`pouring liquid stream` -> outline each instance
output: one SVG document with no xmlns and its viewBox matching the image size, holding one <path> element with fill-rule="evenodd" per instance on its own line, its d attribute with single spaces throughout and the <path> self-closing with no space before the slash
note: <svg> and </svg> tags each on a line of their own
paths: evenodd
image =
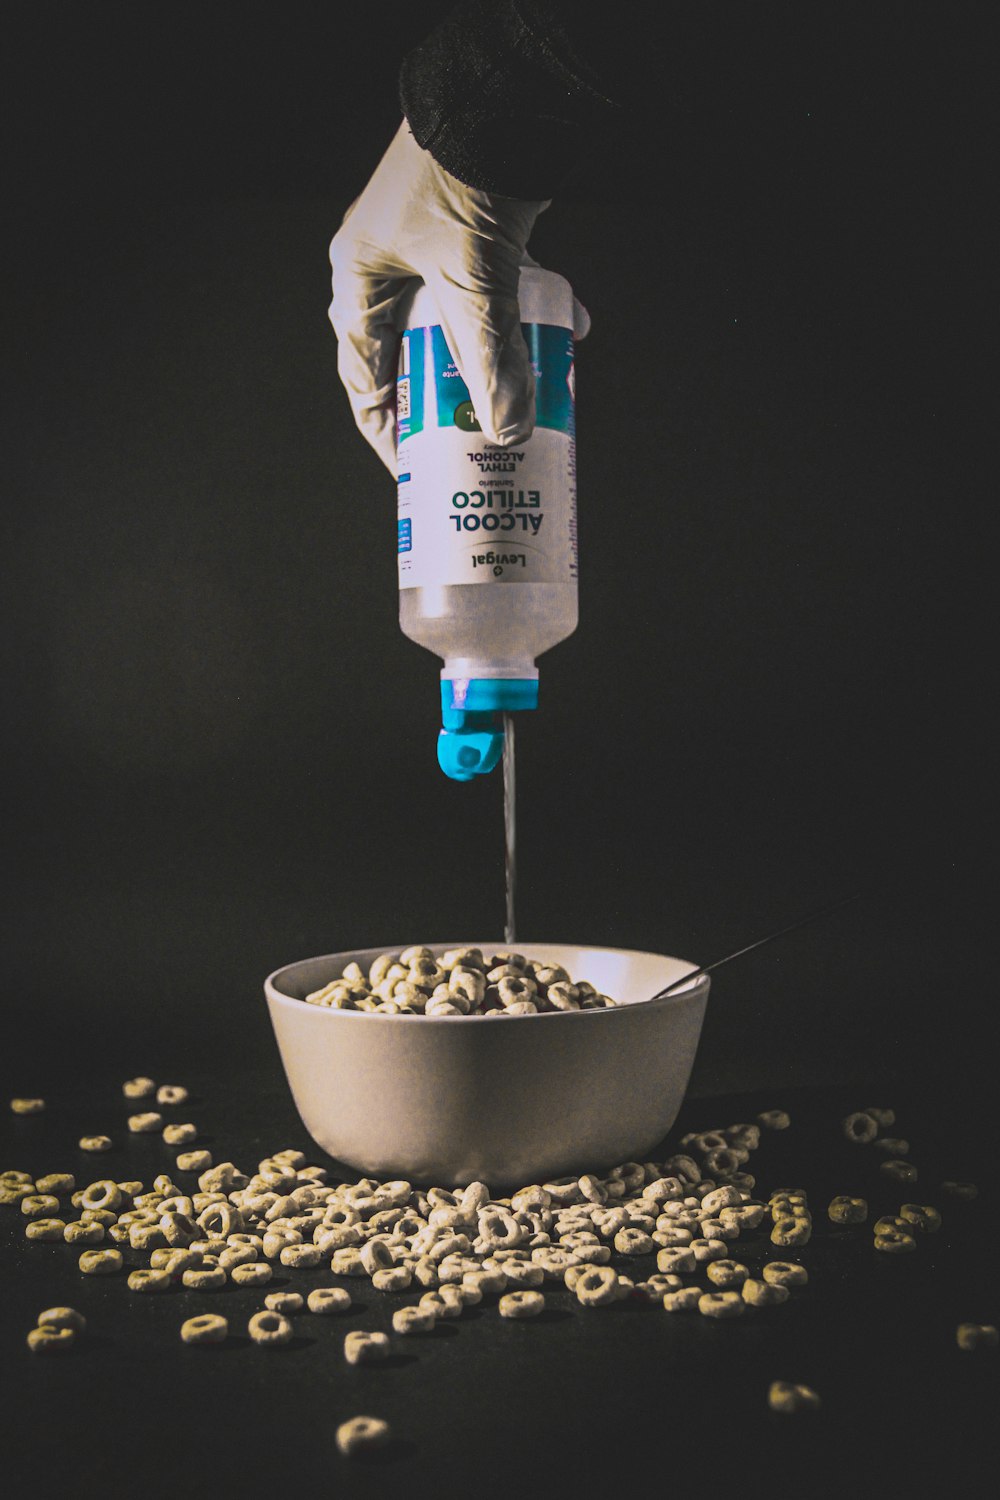
<svg viewBox="0 0 1000 1500">
<path fill-rule="evenodd" d="M 515 902 L 516 890 L 516 798 L 514 717 L 509 711 L 503 714 L 504 739 L 503 770 L 506 908 L 504 933 L 505 943 L 512 946 L 516 941 Z M 695 979 L 809 924 L 832 914 L 862 898 L 868 892 L 863 889 L 828 904 L 714 961 L 689 971 L 659 991 L 650 999 L 660 999 Z"/>
<path fill-rule="evenodd" d="M 516 866 L 516 809 L 515 786 L 515 744 L 513 715 L 508 712 L 503 714 L 504 732 L 503 770 L 505 857 L 506 916 L 505 921 L 505 942 L 512 946 L 516 940 L 515 921 Z"/>
</svg>

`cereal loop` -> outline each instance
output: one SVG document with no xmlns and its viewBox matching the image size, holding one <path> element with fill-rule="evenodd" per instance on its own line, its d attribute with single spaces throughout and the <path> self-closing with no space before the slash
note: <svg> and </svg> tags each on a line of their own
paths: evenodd
<svg viewBox="0 0 1000 1500">
<path fill-rule="evenodd" d="M 768 1284 L 789 1287 L 806 1285 L 808 1281 L 808 1273 L 805 1267 L 798 1263 L 783 1261 L 766 1262 L 762 1269 L 762 1277 Z"/>
<path fill-rule="evenodd" d="M 904 1203 L 900 1208 L 899 1217 L 914 1229 L 923 1234 L 937 1232 L 941 1226 L 941 1216 L 937 1209 L 929 1205 L 920 1205 L 912 1203 Z"/>
<path fill-rule="evenodd" d="M 433 1307 L 423 1304 L 423 1298 L 420 1305 L 410 1305 L 397 1309 L 392 1315 L 392 1325 L 395 1332 L 403 1336 L 431 1332 L 436 1325 L 436 1315 Z"/>
<path fill-rule="evenodd" d="M 580 1273 L 574 1279 L 573 1290 L 579 1302 L 584 1306 L 599 1306 L 609 1304 L 617 1300 L 618 1273 L 608 1265 L 588 1265 L 580 1268 Z"/>
<path fill-rule="evenodd" d="M 32 1219 L 25 1227 L 25 1236 L 28 1240 L 47 1242 L 56 1242 L 65 1238 L 68 1225 L 61 1219 L 53 1217 Z M 85 1234 L 84 1239 L 89 1241 L 89 1234 Z M 100 1230 L 100 1225 L 94 1227 Z"/>
<path fill-rule="evenodd" d="M 104 1135 L 82 1136 L 78 1143 L 80 1149 L 90 1153 L 102 1153 L 112 1149 L 112 1139 Z"/>
<path fill-rule="evenodd" d="M 706 1272 L 708 1279 L 718 1286 L 725 1288 L 740 1288 L 749 1276 L 748 1267 L 732 1259 L 719 1259 L 707 1265 Z"/>
<path fill-rule="evenodd" d="M 768 1403 L 772 1411 L 789 1414 L 818 1409 L 821 1403 L 818 1394 L 808 1386 L 782 1381 L 773 1381 L 768 1389 Z"/>
<path fill-rule="evenodd" d="M 353 1303 L 350 1294 L 346 1289 L 334 1287 L 317 1287 L 308 1293 L 307 1304 L 309 1311 L 320 1315 L 339 1314 L 347 1312 Z"/>
<path fill-rule="evenodd" d="M 79 1268 L 85 1275 L 101 1275 L 114 1274 L 123 1268 L 123 1257 L 120 1251 L 111 1249 L 84 1251 L 79 1258 Z"/>
<path fill-rule="evenodd" d="M 339 1425 L 336 1431 L 336 1444 L 340 1453 L 348 1457 L 383 1447 L 390 1441 L 390 1429 L 388 1423 L 380 1419 L 368 1416 L 357 1416 Z"/>
<path fill-rule="evenodd" d="M 83 1314 L 71 1307 L 57 1306 L 45 1310 L 38 1315 L 37 1322 L 38 1326 L 46 1325 L 57 1328 L 69 1328 L 81 1333 L 86 1329 L 86 1319 Z"/>
<path fill-rule="evenodd" d="M 128 1099 L 140 1099 L 148 1097 L 155 1093 L 156 1085 L 153 1079 L 143 1076 L 139 1076 L 125 1082 L 122 1086 L 122 1093 Z"/>
<path fill-rule="evenodd" d="M 263 1262 L 253 1262 L 235 1265 L 229 1272 L 230 1280 L 237 1285 L 247 1285 L 256 1286 L 265 1285 L 270 1282 L 273 1276 L 273 1270 L 269 1263 Z"/>
<path fill-rule="evenodd" d="M 303 1296 L 299 1292 L 277 1291 L 265 1296 L 265 1307 L 287 1316 L 301 1311 L 305 1305 Z"/>
<path fill-rule="evenodd" d="M 844 1117 L 842 1121 L 842 1130 L 845 1138 L 854 1143 L 864 1144 L 873 1141 L 878 1133 L 878 1123 L 871 1115 L 863 1111 L 858 1111 Z"/>
<path fill-rule="evenodd" d="M 28 1348 L 34 1353 L 45 1355 L 63 1353 L 73 1346 L 76 1336 L 75 1329 L 67 1326 L 57 1327 L 50 1324 L 42 1324 L 29 1331 L 26 1340 Z"/>
<path fill-rule="evenodd" d="M 735 1291 L 707 1292 L 699 1296 L 698 1309 L 703 1316 L 721 1319 L 731 1318 L 740 1316 L 745 1312 L 746 1304 L 740 1293 Z"/>
<path fill-rule="evenodd" d="M 868 1204 L 864 1199 L 842 1195 L 832 1198 L 827 1210 L 828 1216 L 832 1222 L 840 1224 L 851 1224 L 862 1223 L 867 1219 L 868 1211 Z"/>
<path fill-rule="evenodd" d="M 900 1182 L 913 1182 L 917 1180 L 918 1174 L 917 1167 L 912 1163 L 899 1159 L 889 1159 L 881 1162 L 878 1169 L 883 1175 Z"/>
<path fill-rule="evenodd" d="M 522 1319 L 536 1316 L 545 1310 L 545 1296 L 538 1291 L 526 1290 L 506 1293 L 499 1300 L 498 1306 L 501 1317 L 508 1319 Z"/>
<path fill-rule="evenodd" d="M 390 1346 L 389 1336 L 380 1332 L 368 1332 L 361 1330 L 353 1330 L 345 1336 L 344 1347 L 344 1358 L 352 1365 L 382 1362 L 388 1357 Z"/>
<path fill-rule="evenodd" d="M 897 1230 L 887 1228 L 876 1234 L 874 1240 L 874 1246 L 877 1251 L 889 1254 L 902 1254 L 910 1252 L 916 1249 L 916 1241 L 914 1237 L 908 1234 Z"/>
<path fill-rule="evenodd" d="M 180 1336 L 183 1342 L 194 1345 L 218 1344 L 226 1339 L 228 1332 L 228 1323 L 224 1317 L 211 1314 L 203 1314 L 187 1320 L 181 1325 Z"/>
<path fill-rule="evenodd" d="M 140 1293 L 161 1293 L 169 1290 L 173 1283 L 170 1275 L 166 1270 L 146 1269 L 137 1269 L 129 1273 L 127 1283 L 130 1290 Z"/>
<path fill-rule="evenodd" d="M 944 1180 L 940 1185 L 941 1190 L 950 1196 L 960 1200 L 974 1200 L 978 1195 L 978 1188 L 976 1184 L 968 1181 Z"/>
<path fill-rule="evenodd" d="M 751 1306 L 767 1306 L 778 1305 L 788 1300 L 790 1295 L 787 1284 L 767 1281 L 749 1277 L 742 1285 L 741 1293 L 745 1302 Z"/>
<path fill-rule="evenodd" d="M 998 1331 L 996 1326 L 970 1323 L 961 1323 L 956 1330 L 956 1340 L 958 1347 L 964 1351 L 972 1351 L 980 1349 L 989 1349 L 998 1347 Z"/>
<path fill-rule="evenodd" d="M 291 1340 L 293 1331 L 291 1322 L 279 1312 L 269 1309 L 253 1314 L 248 1323 L 248 1332 L 252 1341 L 260 1347 L 278 1347 L 286 1344 Z"/>
<path fill-rule="evenodd" d="M 687 1287 L 667 1292 L 663 1297 L 662 1304 L 665 1310 L 673 1313 L 698 1310 L 703 1293 L 699 1287 Z"/>
</svg>

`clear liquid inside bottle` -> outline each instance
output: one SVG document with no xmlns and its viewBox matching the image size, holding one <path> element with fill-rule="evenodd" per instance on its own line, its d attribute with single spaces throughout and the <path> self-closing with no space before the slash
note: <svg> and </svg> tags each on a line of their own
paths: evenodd
<svg viewBox="0 0 1000 1500">
<path fill-rule="evenodd" d="M 579 619 L 576 581 L 565 583 L 527 583 L 424 586 L 400 590 L 400 626 L 405 635 L 443 659 L 449 676 L 457 663 L 465 663 L 456 676 L 523 676 L 526 663 L 532 668 L 537 657 L 574 632 Z"/>
</svg>

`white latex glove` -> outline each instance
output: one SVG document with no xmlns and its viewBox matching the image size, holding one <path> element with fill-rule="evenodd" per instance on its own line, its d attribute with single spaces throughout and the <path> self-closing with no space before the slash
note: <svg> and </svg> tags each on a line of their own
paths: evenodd
<svg viewBox="0 0 1000 1500">
<path fill-rule="evenodd" d="M 469 187 L 454 178 L 417 144 L 405 119 L 366 187 L 348 210 L 330 248 L 334 297 L 328 314 L 338 338 L 338 369 L 360 431 L 396 477 L 395 387 L 401 332 L 397 319 L 398 305 L 415 278 L 426 282 L 440 311 L 444 336 L 468 390 L 485 439 L 507 447 L 529 438 L 535 423 L 534 379 L 521 330 L 517 294 L 519 264 L 536 264 L 525 250 L 532 226 L 549 201 L 506 198 Z M 574 302 L 575 337 L 583 338 L 591 325 L 585 308 Z"/>
</svg>

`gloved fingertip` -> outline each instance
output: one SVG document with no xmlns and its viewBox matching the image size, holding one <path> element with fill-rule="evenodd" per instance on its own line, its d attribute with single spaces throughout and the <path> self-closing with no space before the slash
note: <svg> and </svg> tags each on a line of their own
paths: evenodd
<svg viewBox="0 0 1000 1500">
<path fill-rule="evenodd" d="M 575 296 L 573 302 L 574 338 L 578 341 L 586 337 L 591 330 L 592 322 L 589 312 Z"/>
</svg>

